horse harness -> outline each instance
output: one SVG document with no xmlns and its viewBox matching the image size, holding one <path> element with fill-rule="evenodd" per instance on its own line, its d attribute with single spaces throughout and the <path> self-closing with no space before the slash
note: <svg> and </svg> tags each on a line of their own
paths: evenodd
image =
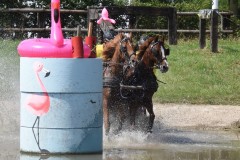
<svg viewBox="0 0 240 160">
<path fill-rule="evenodd" d="M 120 93 L 121 97 L 127 99 L 128 97 L 123 94 L 123 90 L 142 90 L 142 94 L 141 97 L 144 97 L 144 90 L 147 90 L 151 88 L 156 91 L 158 87 L 157 81 L 158 81 L 154 73 L 150 73 L 154 66 L 150 68 L 145 68 L 145 72 L 149 72 L 149 75 L 148 80 L 145 80 L 140 76 L 137 77 L 137 81 L 142 83 L 139 86 L 137 83 L 128 85 L 124 84 L 124 80 L 123 78 L 128 69 L 132 67 L 136 67 L 136 63 L 132 63 L 131 57 L 136 54 L 134 52 L 130 55 L 128 55 L 126 47 L 122 45 L 122 43 L 128 41 L 129 39 L 125 37 L 125 38 L 120 41 L 120 51 L 124 56 L 124 60 L 126 61 L 118 63 L 109 61 L 108 62 L 104 62 L 104 69 L 103 74 L 104 72 L 103 81 L 103 87 L 113 88 L 120 87 Z M 159 51 L 154 47 L 158 44 L 160 44 L 160 48 L 162 53 L 162 56 L 160 61 L 167 60 L 166 56 L 169 55 L 169 49 L 165 47 L 161 41 L 156 41 L 158 42 L 151 43 L 150 49 L 156 59 L 158 59 L 158 57 L 160 50 Z M 123 70 L 119 75 L 121 76 L 111 76 L 112 74 L 111 67 L 115 65 L 119 65 L 123 66 Z M 140 71 L 136 71 L 135 75 L 140 74 L 136 72 L 142 72 Z M 137 65 L 140 65 L 141 59 L 140 61 Z M 160 82 L 165 83 L 161 81 L 160 81 Z"/>
<path fill-rule="evenodd" d="M 161 59 L 160 61 L 168 60 L 167 59 L 166 55 L 167 57 L 170 53 L 169 48 L 166 48 L 163 43 L 164 42 L 158 41 L 156 42 L 152 43 L 154 42 L 152 42 L 150 47 L 151 51 L 156 59 L 158 59 L 158 57 L 160 50 L 162 54 L 161 53 L 162 57 L 161 55 Z M 158 44 L 160 44 L 160 49 L 159 51 L 155 48 L 154 47 Z M 160 63 L 159 61 L 158 63 Z"/>
<path fill-rule="evenodd" d="M 130 98 L 122 93 L 124 89 L 128 89 L 131 92 L 135 92 L 135 90 L 142 90 L 142 95 L 141 93 L 140 97 L 144 97 L 145 95 L 144 96 L 145 91 L 150 89 L 151 90 L 156 91 L 158 87 L 158 85 L 157 81 L 165 84 L 165 83 L 157 79 L 157 78 L 153 72 L 152 69 L 159 66 L 156 65 L 152 67 L 144 67 L 142 63 L 141 63 L 143 59 L 142 59 L 138 62 L 138 66 L 132 79 L 131 85 L 124 85 L 122 81 L 120 84 L 120 91 L 122 98 Z M 160 50 L 162 53 L 161 59 L 157 62 L 159 63 L 162 61 L 167 60 L 166 56 L 169 55 L 169 49 L 165 47 L 161 41 L 156 41 L 158 42 L 152 42 L 150 48 L 151 51 L 156 59 L 160 58 L 158 57 Z M 160 49 L 159 51 L 154 47 L 158 44 L 160 44 Z M 144 76 L 143 78 L 142 73 L 146 74 L 145 78 Z M 133 96 L 135 95 L 133 94 L 132 94 Z"/>
<path fill-rule="evenodd" d="M 134 63 L 132 61 L 132 56 L 136 55 L 135 52 L 134 52 L 129 55 L 128 56 L 127 47 L 122 45 L 124 41 L 125 42 L 126 42 L 130 39 L 126 37 L 120 41 L 120 53 L 122 53 L 124 57 L 124 62 L 113 62 L 110 60 L 106 62 L 103 62 L 103 69 L 104 67 L 103 74 L 103 87 L 106 88 L 112 88 L 119 87 L 119 85 L 122 80 L 124 76 L 123 74 L 125 73 L 127 68 L 132 67 L 134 67 Z M 117 65 L 121 65 L 123 68 L 123 69 L 119 75 L 112 76 L 112 67 Z"/>
</svg>

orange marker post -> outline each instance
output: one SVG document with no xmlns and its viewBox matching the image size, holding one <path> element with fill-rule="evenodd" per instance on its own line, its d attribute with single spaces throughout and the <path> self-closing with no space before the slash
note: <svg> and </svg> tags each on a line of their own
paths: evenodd
<svg viewBox="0 0 240 160">
<path fill-rule="evenodd" d="M 92 34 L 93 22 L 90 22 L 89 24 L 88 31 L 88 35 L 89 36 L 85 37 L 85 43 L 89 46 L 91 50 L 91 54 L 90 54 L 89 58 L 96 58 L 96 50 L 95 52 L 96 48 L 95 50 L 96 43 L 96 39 L 97 41 L 96 37 L 92 36 Z"/>
<path fill-rule="evenodd" d="M 72 54 L 73 58 L 83 58 L 84 56 L 83 44 L 83 40 L 81 36 L 80 37 L 81 31 L 80 26 L 78 26 L 77 32 L 77 36 L 71 38 L 72 46 Z"/>
</svg>

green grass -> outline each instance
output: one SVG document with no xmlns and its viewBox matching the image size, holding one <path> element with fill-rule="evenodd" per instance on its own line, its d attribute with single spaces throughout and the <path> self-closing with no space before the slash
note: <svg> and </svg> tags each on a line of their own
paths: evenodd
<svg viewBox="0 0 240 160">
<path fill-rule="evenodd" d="M 17 53 L 17 46 L 19 43 L 19 41 L 4 40 L 0 39 L 0 93 L 1 91 L 0 97 L 0 101 L 4 101 L 6 100 L 13 101 L 17 101 L 17 99 L 19 99 L 20 92 L 19 85 L 20 87 L 19 76 L 19 57 Z"/>
<path fill-rule="evenodd" d="M 218 49 L 220 53 L 210 53 L 210 42 L 206 41 L 208 46 L 204 49 L 199 49 L 198 40 L 193 40 L 187 41 L 179 40 L 177 45 L 170 46 L 171 52 L 170 56 L 168 58 L 170 68 L 167 73 L 163 74 L 158 71 L 156 72 L 158 79 L 168 83 L 166 84 L 159 83 L 159 88 L 154 97 L 154 102 L 169 103 L 181 103 L 204 104 L 219 104 L 240 105 L 240 40 L 219 40 Z M 0 88 L 2 92 L 13 92 L 18 95 L 19 67 L 19 57 L 17 53 L 17 46 L 20 41 L 0 40 Z M 7 97 L 2 95 L 1 94 L 1 98 Z M 10 95 L 9 93 L 4 95 Z"/>
<path fill-rule="evenodd" d="M 163 74 L 158 71 L 157 74 L 158 79 L 163 81 L 168 84 L 163 84 L 159 83 L 159 88 L 154 97 L 154 102 L 171 103 L 181 103 L 204 104 L 225 104 L 240 105 L 240 40 L 219 40 L 218 47 L 219 53 L 214 53 L 210 52 L 210 43 L 211 42 L 207 41 L 208 46 L 204 49 L 199 49 L 198 40 L 184 41 L 179 40 L 178 45 L 171 45 L 171 53 L 168 59 L 170 69 L 167 73 Z"/>
</svg>

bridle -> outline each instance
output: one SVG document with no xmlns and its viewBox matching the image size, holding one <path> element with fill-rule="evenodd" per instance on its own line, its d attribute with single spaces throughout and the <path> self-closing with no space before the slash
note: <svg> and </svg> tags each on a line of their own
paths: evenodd
<svg viewBox="0 0 240 160">
<path fill-rule="evenodd" d="M 157 62 L 153 67 L 155 68 L 155 67 L 160 69 L 162 71 L 167 68 L 168 68 L 167 56 L 170 54 L 168 53 L 170 53 L 168 48 L 165 48 L 164 43 L 165 42 L 159 41 L 155 42 L 152 42 L 150 45 L 150 50 L 155 58 L 156 58 Z M 159 45 L 161 46 L 159 46 L 160 48 L 161 49 L 156 49 L 155 45 L 156 46 Z M 162 65 L 163 64 L 165 65 Z"/>
<path fill-rule="evenodd" d="M 133 51 L 132 53 L 129 53 L 126 45 L 124 45 L 124 43 L 128 43 L 127 45 L 133 46 L 127 42 L 131 40 L 129 39 L 131 38 L 125 37 L 119 42 L 120 47 L 119 52 L 120 50 L 120 54 L 122 54 L 122 61 L 118 62 L 105 62 L 105 71 L 108 70 L 111 74 L 111 66 L 119 65 L 122 66 L 122 72 L 118 74 L 121 76 L 119 77 L 118 76 L 110 77 L 105 77 L 105 78 L 107 81 L 108 85 L 105 86 L 111 87 L 115 87 L 118 86 L 114 84 L 122 82 L 122 79 L 124 78 L 120 78 L 120 77 L 124 77 L 124 75 L 127 71 L 129 69 L 135 67 L 135 64 L 134 57 L 136 54 L 134 50 Z M 111 82 L 109 81 L 112 81 L 112 84 L 110 84 Z"/>
<path fill-rule="evenodd" d="M 169 52 L 168 50 L 167 52 L 165 51 L 170 49 L 166 49 L 164 46 L 163 42 L 159 41 L 152 43 L 150 47 L 151 51 L 155 57 L 156 58 L 158 59 L 159 56 L 157 55 L 162 55 L 161 56 L 160 59 L 161 57 L 160 61 L 167 60 L 166 53 L 170 53 Z M 160 46 L 160 50 L 159 51 L 154 47 L 159 44 Z M 161 54 L 160 53 L 161 50 Z"/>
<path fill-rule="evenodd" d="M 141 76 L 139 76 L 142 71 L 147 73 L 151 73 L 151 70 L 156 67 L 163 71 L 164 67 L 168 67 L 167 58 L 167 57 L 169 54 L 169 49 L 165 47 L 164 43 L 165 42 L 157 40 L 159 41 L 154 41 L 150 43 L 151 44 L 147 47 L 148 49 L 147 53 L 148 52 L 150 52 L 150 53 L 146 55 L 148 56 L 152 55 L 150 56 L 153 57 L 155 59 L 152 64 L 154 65 L 147 66 L 143 65 L 144 63 L 144 56 L 141 57 L 137 63 L 138 67 L 136 67 L 135 72 L 135 73 L 132 78 L 130 84 L 132 83 L 134 85 L 124 85 L 122 82 L 120 85 L 120 91 L 122 98 L 126 99 L 131 97 L 128 96 L 123 94 L 122 91 L 124 89 L 130 89 L 130 92 L 134 90 L 141 90 L 141 92 L 139 92 L 143 94 L 137 95 L 142 98 L 145 96 L 145 90 L 147 86 L 146 87 L 145 83 L 141 84 L 140 85 L 137 81 L 138 81 L 142 83 L 141 80 L 142 82 Z M 159 82 L 164 83 L 164 82 L 158 80 Z M 148 58 L 150 58 L 149 56 Z M 134 80 L 138 80 L 136 81 Z"/>
<path fill-rule="evenodd" d="M 136 53 L 133 51 L 129 56 L 127 49 L 127 47 L 125 46 L 123 46 L 123 42 L 131 41 L 130 40 L 130 38 L 126 37 L 124 37 L 120 42 L 120 52 L 123 54 L 125 62 L 127 62 L 128 65 L 133 66 L 134 64 L 132 62 L 133 58 L 131 57 L 136 56 Z M 132 45 L 130 44 L 129 44 L 130 46 Z"/>
</svg>

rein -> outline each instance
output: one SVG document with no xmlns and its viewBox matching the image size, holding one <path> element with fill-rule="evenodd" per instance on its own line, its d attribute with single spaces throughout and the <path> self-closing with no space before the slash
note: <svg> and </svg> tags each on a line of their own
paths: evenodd
<svg viewBox="0 0 240 160">
<path fill-rule="evenodd" d="M 119 73 L 119 75 L 105 77 L 105 76 L 103 77 L 104 79 L 103 83 L 104 81 L 103 87 L 117 87 L 121 86 L 118 84 L 121 83 L 123 75 L 125 72 L 124 68 L 129 68 L 126 66 L 128 66 L 132 67 L 133 65 L 131 63 L 131 57 L 136 54 L 134 52 L 129 55 L 128 56 L 127 47 L 125 46 L 123 46 L 123 42 L 126 42 L 130 40 L 129 38 L 125 37 L 120 41 L 120 52 L 123 56 L 124 58 L 124 62 L 114 62 L 110 61 L 106 62 L 103 62 L 104 70 L 103 72 L 106 73 L 108 71 L 110 72 L 106 74 L 111 74 L 111 67 L 117 65 L 123 66 L 123 70 Z M 130 43 L 129 45 L 131 46 Z"/>
<path fill-rule="evenodd" d="M 168 84 L 160 80 L 156 79 L 158 82 L 165 84 Z"/>
<path fill-rule="evenodd" d="M 127 47 L 125 47 L 121 44 L 124 42 L 126 42 L 130 40 L 128 37 L 124 37 L 120 42 L 120 52 L 124 54 L 125 61 L 129 61 L 128 62 L 130 61 L 132 56 L 136 55 L 136 53 L 134 52 L 129 55 L 128 56 Z"/>
<path fill-rule="evenodd" d="M 162 41 L 153 42 L 155 41 L 151 42 L 150 43 L 145 51 L 145 56 L 143 55 L 139 61 L 138 60 L 138 64 L 140 68 L 135 71 L 136 72 L 134 76 L 133 77 L 133 81 L 129 83 L 133 85 L 125 85 L 125 84 L 121 82 L 120 85 L 120 91 L 122 98 L 126 98 L 125 99 L 132 97 L 128 95 L 123 95 L 122 90 L 129 90 L 131 96 L 135 91 L 133 90 L 137 90 L 142 91 L 137 93 L 140 93 L 139 97 L 144 97 L 145 95 L 145 91 L 149 89 L 156 88 L 154 84 L 158 82 L 165 84 L 167 84 L 166 83 L 157 79 L 156 76 L 150 74 L 152 73 L 149 72 L 153 72 L 153 69 L 156 68 L 160 68 L 160 63 L 162 63 L 162 61 L 167 60 L 166 55 L 167 55 L 165 51 L 166 50 Z M 144 63 L 146 57 L 147 61 L 151 61 L 149 66 Z M 157 63 L 154 63 L 155 60 L 153 61 L 150 60 L 154 60 L 150 57 L 152 56 L 155 57 L 157 61 Z M 147 78 L 149 80 L 144 80 Z M 152 54 L 153 55 L 148 55 L 148 54 Z M 161 46 L 156 46 L 159 45 Z M 158 47 L 160 48 L 155 48 Z M 151 82 L 154 81 L 156 82 Z"/>
</svg>

